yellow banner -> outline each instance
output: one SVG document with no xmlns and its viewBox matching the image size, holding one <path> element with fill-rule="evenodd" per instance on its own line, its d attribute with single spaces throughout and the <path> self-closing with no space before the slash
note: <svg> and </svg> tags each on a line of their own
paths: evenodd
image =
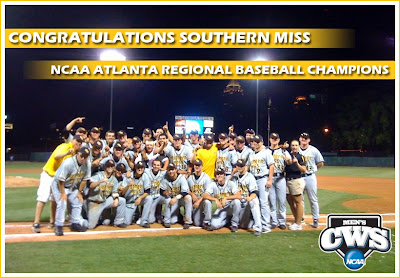
<svg viewBox="0 0 400 278">
<path fill-rule="evenodd" d="M 350 48 L 354 47 L 354 30 L 350 29 L 5 29 L 5 48 L 12 48 Z"/>
<path fill-rule="evenodd" d="M 395 79 L 395 61 L 390 61 L 31 61 L 25 63 L 25 78 L 30 79 L 276 79 L 308 80 L 319 79 L 387 79 Z"/>
</svg>

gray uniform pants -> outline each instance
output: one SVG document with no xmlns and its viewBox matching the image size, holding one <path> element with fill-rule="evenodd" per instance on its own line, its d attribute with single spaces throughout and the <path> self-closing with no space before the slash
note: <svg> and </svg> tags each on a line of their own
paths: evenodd
<svg viewBox="0 0 400 278">
<path fill-rule="evenodd" d="M 319 218 L 319 207 L 317 193 L 317 179 L 315 174 L 312 175 L 303 177 L 303 178 L 305 182 L 305 191 L 307 194 L 310 204 L 311 208 L 312 216 L 314 220 L 318 220 Z M 303 195 L 303 208 L 304 206 L 304 193 Z"/>
<path fill-rule="evenodd" d="M 140 225 L 145 225 L 143 224 L 149 223 L 149 216 L 152 203 L 153 200 L 151 196 L 148 196 L 141 200 L 140 206 L 141 204 L 143 207 L 141 218 Z M 125 224 L 130 225 L 132 224 L 133 217 L 137 209 L 137 207 L 134 202 L 132 203 L 126 204 L 125 213 L 125 221 L 124 219 Z"/>
<path fill-rule="evenodd" d="M 63 226 L 65 221 L 65 215 L 67 208 L 67 202 L 71 203 L 71 217 L 70 222 L 74 224 L 80 224 L 80 219 L 82 208 L 82 203 L 80 203 L 78 198 L 76 198 L 77 192 L 78 194 L 78 189 L 71 190 L 70 188 L 65 188 L 65 192 L 67 195 L 67 201 L 61 201 L 60 198 L 61 195 L 57 183 L 52 183 L 51 189 L 53 197 L 57 204 L 55 219 L 55 226 Z"/>
<path fill-rule="evenodd" d="M 272 186 L 269 190 L 269 198 L 271 215 L 272 223 L 270 224 L 277 225 L 286 225 L 286 181 L 284 177 L 274 177 L 273 180 Z M 278 207 L 277 205 L 278 202 Z"/>
<path fill-rule="evenodd" d="M 201 227 L 204 224 L 202 223 L 209 225 L 211 220 L 212 212 L 212 203 L 208 200 L 203 200 L 197 209 L 194 209 L 193 207 L 193 222 L 195 226 Z"/>
<path fill-rule="evenodd" d="M 239 214 L 241 207 L 240 200 L 238 199 L 233 199 L 235 200 L 228 201 L 224 208 L 222 209 L 217 209 L 214 213 L 211 220 L 211 227 L 214 229 L 219 229 L 223 227 L 227 224 L 228 218 L 232 217 L 231 218 L 231 225 L 237 227 L 239 227 Z"/>
<path fill-rule="evenodd" d="M 113 204 L 114 201 L 112 196 L 110 196 L 102 203 L 98 203 L 90 201 L 88 201 L 88 215 L 89 229 L 93 229 L 97 226 L 99 219 L 102 214 L 104 210 L 111 208 L 112 208 Z M 114 221 L 114 225 L 118 225 L 123 223 L 124 221 L 125 206 L 126 202 L 125 198 L 121 197 L 119 197 L 119 202 L 116 211 L 116 215 Z"/>
<path fill-rule="evenodd" d="M 262 230 L 260 205 L 258 197 L 255 198 L 249 202 L 241 202 L 241 208 L 239 214 L 239 219 L 240 227 L 245 229 L 252 228 L 257 232 L 261 232 Z"/>
<path fill-rule="evenodd" d="M 150 210 L 148 222 L 151 224 L 155 222 L 156 220 L 156 209 L 158 204 L 162 204 L 161 205 L 165 203 L 165 198 L 161 195 L 155 198 L 152 198 L 152 202 Z"/>
<path fill-rule="evenodd" d="M 266 185 L 268 178 L 266 177 L 259 179 L 256 180 L 258 187 L 259 193 L 259 197 L 261 213 L 261 221 L 262 227 L 263 229 L 268 228 L 270 228 L 270 209 L 268 199 L 269 192 L 269 188 L 266 188 Z"/>
<path fill-rule="evenodd" d="M 192 199 L 190 195 L 186 195 L 186 196 L 180 199 L 173 205 L 172 206 L 169 204 L 171 199 L 170 197 L 165 199 L 164 223 L 165 224 L 174 224 L 178 222 L 178 215 L 180 212 L 180 207 L 184 205 L 185 211 L 185 223 L 190 224 L 192 224 Z"/>
</svg>

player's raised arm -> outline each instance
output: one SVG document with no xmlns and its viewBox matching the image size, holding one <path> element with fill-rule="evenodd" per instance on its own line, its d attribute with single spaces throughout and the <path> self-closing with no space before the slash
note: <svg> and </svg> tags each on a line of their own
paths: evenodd
<svg viewBox="0 0 400 278">
<path fill-rule="evenodd" d="M 173 137 L 170 132 L 168 128 L 168 121 L 166 121 L 166 123 L 163 127 L 163 129 L 168 138 L 168 139 L 172 144 L 173 142 Z"/>
</svg>

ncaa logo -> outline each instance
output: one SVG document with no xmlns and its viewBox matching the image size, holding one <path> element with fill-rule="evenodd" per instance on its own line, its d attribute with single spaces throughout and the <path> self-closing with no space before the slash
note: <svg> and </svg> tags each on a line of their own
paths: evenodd
<svg viewBox="0 0 400 278">
<path fill-rule="evenodd" d="M 336 252 L 343 260 L 344 265 L 350 270 L 355 271 L 360 270 L 366 263 L 366 259 L 375 251 L 382 253 L 386 253 L 390 251 L 391 247 L 391 233 L 390 229 L 382 227 L 382 216 L 374 214 L 329 214 L 327 220 L 327 227 L 320 233 L 319 240 L 319 246 L 321 250 L 327 253 Z"/>
</svg>

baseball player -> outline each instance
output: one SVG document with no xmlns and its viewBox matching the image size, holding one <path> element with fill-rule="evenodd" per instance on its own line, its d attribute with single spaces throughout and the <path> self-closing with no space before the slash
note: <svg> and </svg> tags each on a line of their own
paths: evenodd
<svg viewBox="0 0 400 278">
<path fill-rule="evenodd" d="M 229 144 L 228 134 L 222 133 L 219 136 L 219 138 L 220 148 L 217 153 L 216 168 L 222 168 L 224 169 L 225 175 L 229 177 L 232 173 L 233 167 L 237 160 L 237 154 L 234 148 L 234 146 Z"/>
<path fill-rule="evenodd" d="M 197 147 L 194 151 L 194 154 L 192 158 L 192 163 L 196 159 L 200 159 L 203 163 L 203 170 L 210 178 L 214 179 L 215 175 L 215 168 L 218 150 L 217 146 L 214 142 L 214 138 L 212 134 L 208 134 L 204 136 L 205 142 L 202 148 L 197 149 Z"/>
<path fill-rule="evenodd" d="M 152 139 L 152 130 L 149 128 L 145 128 L 143 131 L 142 136 L 142 140 L 143 138 L 142 143 L 143 141 L 141 148 L 141 149 L 145 149 L 145 142 L 147 141 L 151 141 Z"/>
<path fill-rule="evenodd" d="M 109 160 L 113 160 L 115 163 L 115 165 L 121 164 L 121 163 L 125 165 L 126 169 L 128 170 L 128 174 L 126 175 L 130 176 L 130 173 L 131 169 L 126 159 L 123 155 L 123 151 L 124 149 L 123 145 L 119 142 L 117 142 L 114 146 L 113 151 L 114 152 L 107 157 L 103 158 L 100 162 L 100 166 L 104 169 L 104 167 L 105 163 Z"/>
<path fill-rule="evenodd" d="M 305 191 L 307 194 L 311 207 L 313 222 L 312 227 L 316 229 L 319 225 L 318 221 L 319 219 L 319 207 L 317 193 L 317 179 L 315 174 L 319 168 L 324 167 L 324 160 L 319 150 L 313 146 L 309 144 L 311 140 L 310 139 L 310 135 L 307 133 L 301 133 L 299 140 L 300 144 L 300 148 L 299 153 L 304 156 L 306 163 L 306 173 L 304 174 L 305 186 Z"/>
<path fill-rule="evenodd" d="M 157 128 L 155 132 L 153 130 L 152 133 L 153 131 L 153 136 L 156 141 L 160 140 L 159 139 L 159 135 L 163 133 L 164 133 L 164 131 L 162 127 L 158 127 L 160 128 Z"/>
<path fill-rule="evenodd" d="M 233 177 L 232 181 L 236 183 L 238 187 L 241 192 L 241 207 L 239 215 L 239 219 L 240 227 L 245 229 L 250 228 L 254 228 L 254 236 L 260 236 L 262 231 L 260 205 L 258 197 L 258 188 L 257 183 L 253 175 L 247 171 L 246 160 L 238 159 L 236 166 L 236 172 Z"/>
<path fill-rule="evenodd" d="M 287 151 L 279 147 L 280 138 L 278 133 L 271 133 L 269 138 L 270 142 L 270 146 L 266 151 L 270 152 L 274 160 L 274 171 L 272 185 L 269 191 L 269 196 L 271 215 L 271 229 L 278 227 L 283 230 L 286 229 L 286 181 L 284 175 L 285 166 L 292 164 L 291 157 Z M 277 214 L 277 202 L 279 205 Z"/>
<path fill-rule="evenodd" d="M 152 204 L 150 209 L 149 218 L 149 224 L 155 223 L 156 219 L 161 221 L 162 217 L 160 208 L 159 213 L 157 216 L 157 206 L 165 203 L 165 199 L 160 193 L 160 187 L 166 173 L 167 172 L 161 169 L 161 162 L 159 159 L 155 159 L 152 163 L 152 168 L 145 168 L 145 174 L 149 177 L 150 181 L 150 195 L 152 198 Z"/>
<path fill-rule="evenodd" d="M 208 187 L 204 195 L 205 202 L 210 206 L 211 202 L 215 201 L 217 208 L 212 217 L 211 222 L 211 226 L 206 229 L 211 230 L 219 229 L 223 227 L 227 224 L 228 218 L 232 217 L 231 218 L 231 227 L 230 225 L 231 232 L 237 232 L 239 225 L 240 200 L 241 196 L 241 192 L 233 181 L 228 180 L 225 175 L 225 172 L 223 168 L 217 168 L 215 172 L 216 176 L 216 182 L 212 182 Z"/>
<path fill-rule="evenodd" d="M 67 143 L 72 141 L 74 136 L 74 135 L 72 135 L 71 131 L 73 127 L 76 123 L 82 123 L 85 118 L 86 117 L 78 117 L 74 119 L 69 123 L 68 123 L 62 132 L 64 138 Z M 85 142 L 87 138 L 87 131 L 84 127 L 80 127 L 75 131 L 75 135 L 79 135 L 81 136 L 84 141 Z"/>
<path fill-rule="evenodd" d="M 88 199 L 89 203 L 89 214 L 88 212 L 89 229 L 93 229 L 96 227 L 100 217 L 106 209 L 116 208 L 116 215 L 114 221 L 114 225 L 121 228 L 125 228 L 128 226 L 124 223 L 125 203 L 125 198 L 119 197 L 118 190 L 119 183 L 113 174 L 115 168 L 115 164 L 113 160 L 108 160 L 104 166 L 104 171 L 97 172 L 95 175 L 90 178 L 89 187 L 89 195 Z"/>
<path fill-rule="evenodd" d="M 245 139 L 243 136 L 239 135 L 236 139 L 236 152 L 238 159 L 241 159 L 247 161 L 250 154 L 251 153 L 253 152 L 252 149 L 245 145 Z"/>
<path fill-rule="evenodd" d="M 302 230 L 301 222 L 304 210 L 303 203 L 303 193 L 305 186 L 305 182 L 302 176 L 302 174 L 306 173 L 306 164 L 305 160 L 303 156 L 299 154 L 299 143 L 296 139 L 291 142 L 291 154 L 293 163 L 290 165 L 286 165 L 285 171 L 286 173 L 287 199 L 292 211 L 295 221 L 292 225 L 288 226 L 290 230 Z"/>
<path fill-rule="evenodd" d="M 131 180 L 128 184 L 124 184 L 119 188 L 121 197 L 122 195 L 126 200 L 125 217 L 125 224 L 129 225 L 132 224 L 133 217 L 139 205 L 143 206 L 142 214 L 140 222 L 140 225 L 145 228 L 150 228 L 149 219 L 149 214 L 153 199 L 150 194 L 150 179 L 145 173 L 144 175 L 145 163 L 141 161 L 135 164 L 135 171 L 134 175 Z"/>
<path fill-rule="evenodd" d="M 91 149 L 93 144 L 94 144 L 95 141 L 100 140 L 100 129 L 98 127 L 94 127 L 90 130 L 88 139 L 89 139 L 87 143 L 88 143 L 88 147 Z"/>
<path fill-rule="evenodd" d="M 250 154 L 247 163 L 251 174 L 253 174 L 256 180 L 258 186 L 261 211 L 262 232 L 266 233 L 270 232 L 270 209 L 268 199 L 269 188 L 272 186 L 272 182 L 274 171 L 274 160 L 270 152 L 265 148 L 263 139 L 261 135 L 256 135 L 251 139 L 254 147 L 254 152 Z"/>
<path fill-rule="evenodd" d="M 200 145 L 199 138 L 199 134 L 197 130 L 192 130 L 190 133 L 190 137 L 189 141 L 185 141 L 184 144 L 185 145 L 189 147 L 193 150 L 199 147 Z"/>
<path fill-rule="evenodd" d="M 101 140 L 103 144 L 103 148 L 102 152 L 109 151 L 113 146 L 115 142 L 116 136 L 115 131 L 113 130 L 108 130 L 105 135 L 105 139 L 103 139 Z"/>
<path fill-rule="evenodd" d="M 40 219 L 44 206 L 49 200 L 51 196 L 51 186 L 55 173 L 62 163 L 62 162 L 76 153 L 80 149 L 83 139 L 80 135 L 75 135 L 71 142 L 61 144 L 55 149 L 46 163 L 40 176 L 40 182 L 39 187 L 37 191 L 37 202 L 33 227 L 33 231 L 40 234 Z M 56 204 L 54 199 L 51 203 L 50 225 L 54 226 L 55 217 L 56 209 Z"/>
<path fill-rule="evenodd" d="M 188 172 L 189 164 L 192 157 L 193 153 L 189 147 L 183 145 L 182 142 L 182 135 L 176 133 L 173 137 L 173 146 L 167 146 L 164 148 L 164 152 L 167 157 L 168 157 L 170 162 L 171 162 L 176 166 L 178 170 L 178 174 L 187 174 Z"/>
<path fill-rule="evenodd" d="M 90 164 L 87 159 L 90 153 L 89 147 L 81 147 L 77 154 L 65 160 L 60 166 L 55 174 L 51 187 L 52 194 L 57 204 L 55 223 L 55 233 L 58 237 L 63 235 L 63 228 L 67 206 L 67 201 L 71 203 L 72 208 L 71 213 L 71 231 L 85 232 L 87 227 L 80 225 L 81 212 L 83 200 L 82 193 L 85 186 L 90 177 Z"/>
<path fill-rule="evenodd" d="M 159 154 L 154 152 L 155 145 L 155 141 L 154 141 L 149 140 L 145 142 L 145 147 L 135 160 L 135 164 L 136 163 L 140 161 L 144 161 L 146 164 L 146 168 L 150 168 L 152 167 L 152 163 L 157 157 L 158 159 Z"/>
<path fill-rule="evenodd" d="M 193 203 L 193 221 L 195 226 L 207 228 L 207 226 L 210 226 L 212 211 L 211 203 L 203 202 L 204 198 L 203 196 L 207 188 L 211 183 L 212 181 L 208 175 L 202 171 L 203 164 L 200 159 L 196 159 L 193 164 L 194 172 L 189 176 L 187 180 L 190 190 L 189 194 L 191 195 Z"/>
<path fill-rule="evenodd" d="M 165 198 L 164 224 L 165 228 L 170 228 L 171 224 L 174 224 L 178 222 L 178 214 L 180 214 L 180 207 L 184 206 L 185 210 L 184 223 L 183 228 L 188 230 L 192 222 L 192 199 L 189 193 L 189 189 L 187 181 L 184 175 L 178 174 L 178 170 L 175 164 L 170 162 L 167 168 L 167 174 L 163 180 L 161 186 L 160 192 Z"/>
<path fill-rule="evenodd" d="M 253 129 L 246 129 L 245 131 L 245 135 L 246 141 L 248 145 L 248 146 L 252 148 L 251 144 L 251 140 L 250 140 L 254 135 L 255 137 L 255 133 Z"/>
</svg>

